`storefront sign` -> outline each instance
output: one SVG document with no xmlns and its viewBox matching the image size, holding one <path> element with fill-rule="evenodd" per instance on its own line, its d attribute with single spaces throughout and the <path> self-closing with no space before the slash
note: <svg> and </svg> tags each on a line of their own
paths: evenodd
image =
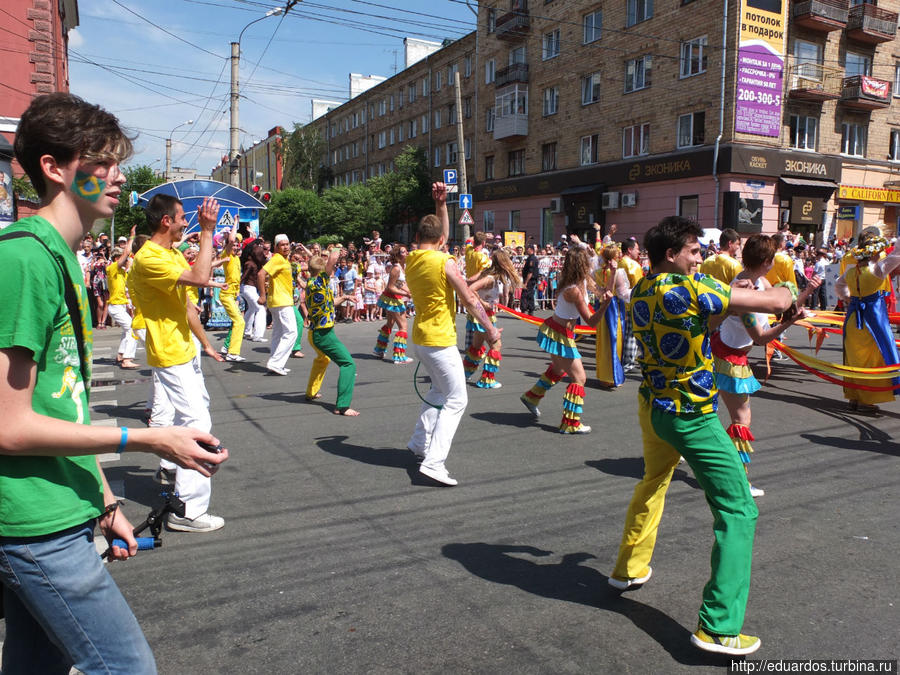
<svg viewBox="0 0 900 675">
<path fill-rule="evenodd" d="M 856 205 L 854 206 L 839 206 L 837 212 L 837 220 L 844 220 L 855 221 L 859 219 L 860 207 Z"/>
<path fill-rule="evenodd" d="M 770 176 L 795 176 L 822 180 L 839 181 L 841 173 L 841 160 L 835 157 L 744 146 L 726 146 L 721 153 L 719 173 L 731 173 Z"/>
<path fill-rule="evenodd" d="M 884 188 L 872 188 L 842 185 L 839 187 L 839 199 L 843 199 L 857 201 L 867 201 L 887 203 L 900 203 L 900 189 Z"/>
<path fill-rule="evenodd" d="M 783 76 L 785 45 L 787 0 L 743 0 L 740 4 L 740 28 L 735 113 L 735 131 L 766 137 L 778 137 L 781 132 Z"/>
<path fill-rule="evenodd" d="M 823 209 L 823 200 L 813 197 L 808 197 L 796 196 L 791 199 L 790 220 L 790 224 L 803 225 L 813 225 L 817 226 L 821 224 Z"/>
</svg>

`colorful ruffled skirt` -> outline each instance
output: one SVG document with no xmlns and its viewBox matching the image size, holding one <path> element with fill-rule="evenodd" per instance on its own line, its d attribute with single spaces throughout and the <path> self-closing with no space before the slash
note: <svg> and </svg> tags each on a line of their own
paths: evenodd
<svg viewBox="0 0 900 675">
<path fill-rule="evenodd" d="M 574 332 L 566 328 L 564 324 L 560 323 L 557 317 L 553 315 L 545 320 L 541 325 L 536 339 L 540 347 L 547 353 L 569 359 L 577 359 L 581 358 L 574 339 Z"/>
<path fill-rule="evenodd" d="M 385 292 L 378 298 L 377 305 L 387 311 L 399 313 L 405 311 L 405 304 L 403 299 L 391 293 Z"/>
<path fill-rule="evenodd" d="M 719 332 L 715 332 L 711 337 L 710 343 L 714 359 L 714 368 L 717 388 L 722 391 L 734 394 L 752 395 L 762 387 L 753 374 L 749 364 L 746 351 L 729 347 L 722 342 Z"/>
</svg>

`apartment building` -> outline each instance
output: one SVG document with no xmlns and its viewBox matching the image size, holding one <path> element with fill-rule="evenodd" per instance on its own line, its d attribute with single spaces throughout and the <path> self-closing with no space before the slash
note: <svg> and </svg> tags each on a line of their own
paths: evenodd
<svg viewBox="0 0 900 675">
<path fill-rule="evenodd" d="M 238 161 L 239 187 L 250 193 L 254 185 L 260 186 L 260 193 L 270 193 L 283 188 L 283 160 L 281 154 L 281 146 L 283 138 L 283 129 L 279 125 L 269 130 L 265 138 L 255 142 L 248 148 L 240 148 Z M 212 179 L 230 185 L 230 166 L 227 155 L 223 155 L 221 161 L 211 172 Z"/>
<path fill-rule="evenodd" d="M 424 149 L 434 179 L 440 179 L 444 169 L 456 168 L 460 151 L 464 153 L 470 185 L 475 173 L 474 150 L 478 97 L 475 52 L 476 39 L 474 32 L 424 57 L 390 78 L 370 88 L 312 122 L 326 140 L 326 152 L 323 160 L 331 185 L 346 185 L 358 183 L 393 170 L 395 157 L 409 144 Z M 460 238 L 462 229 L 456 225 L 459 215 L 455 205 L 451 204 L 452 238 Z M 457 119 L 462 116 L 466 139 L 463 148 L 458 148 Z M 460 77 L 461 109 L 457 109 L 454 81 L 457 71 Z"/>
<path fill-rule="evenodd" d="M 850 6 L 851 0 L 621 0 L 609 4 L 580 0 L 496 0 L 479 3 L 477 53 L 480 64 L 477 121 L 476 221 L 487 230 L 521 230 L 540 243 L 557 240 L 563 232 L 589 233 L 595 221 L 606 228 L 616 222 L 620 236 L 640 236 L 661 217 L 675 213 L 697 218 L 702 226 L 771 232 L 787 222 L 795 231 L 846 236 L 869 224 L 882 224 L 886 234 L 896 234 L 900 194 L 893 173 L 900 165 L 900 117 L 893 103 L 900 77 L 900 52 L 895 57 L 896 0 Z"/>
</svg>

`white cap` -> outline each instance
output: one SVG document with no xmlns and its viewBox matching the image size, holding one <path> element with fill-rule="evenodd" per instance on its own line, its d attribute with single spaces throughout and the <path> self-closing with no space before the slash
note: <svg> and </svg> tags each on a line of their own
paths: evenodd
<svg viewBox="0 0 900 675">
<path fill-rule="evenodd" d="M 276 245 L 282 242 L 289 242 L 289 237 L 285 234 L 279 234 L 275 236 L 274 242 Z"/>
</svg>

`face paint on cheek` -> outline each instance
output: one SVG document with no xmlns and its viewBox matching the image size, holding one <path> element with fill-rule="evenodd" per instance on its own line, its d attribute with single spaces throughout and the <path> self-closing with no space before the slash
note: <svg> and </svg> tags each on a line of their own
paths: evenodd
<svg viewBox="0 0 900 675">
<path fill-rule="evenodd" d="M 102 195 L 107 185 L 105 181 L 87 173 L 78 170 L 70 187 L 75 195 L 93 203 L 97 202 Z"/>
</svg>

